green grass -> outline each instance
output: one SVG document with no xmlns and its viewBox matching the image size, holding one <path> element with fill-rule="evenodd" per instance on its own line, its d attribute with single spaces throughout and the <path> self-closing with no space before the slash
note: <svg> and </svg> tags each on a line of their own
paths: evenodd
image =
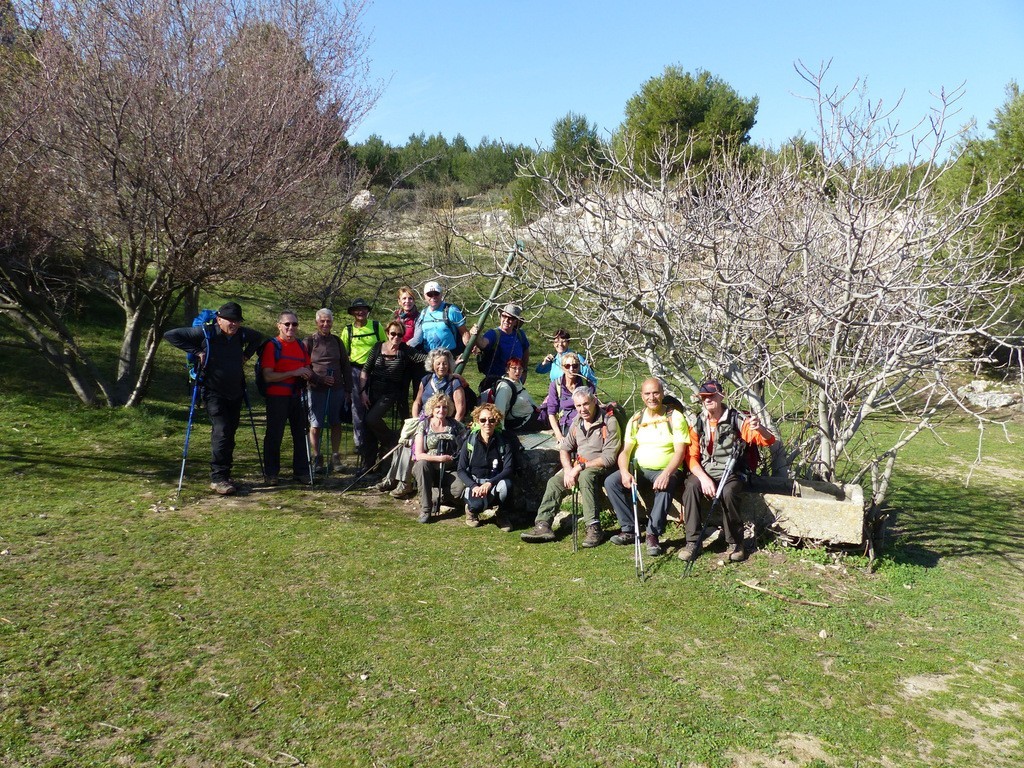
<svg viewBox="0 0 1024 768">
<path fill-rule="evenodd" d="M 489 525 L 473 531 L 453 517 L 425 526 L 415 523 L 415 508 L 384 497 L 340 493 L 340 479 L 311 491 L 291 486 L 221 500 L 205 492 L 209 428 L 199 419 L 181 503 L 174 500 L 187 407 L 178 352 L 162 348 L 152 397 L 132 411 L 80 408 L 55 376 L 18 351 L 0 371 L 0 664 L 0 764 L 7 766 L 237 766 L 251 765 L 366 766 L 732 766 L 1017 766 L 1024 729 L 1024 673 L 1020 443 L 1024 428 L 1012 427 L 1013 445 L 989 433 L 983 463 L 965 490 L 962 481 L 977 444 L 969 423 L 949 421 L 938 440 L 926 435 L 907 451 L 892 492 L 897 524 L 874 573 L 859 556 L 766 546 L 741 566 L 725 566 L 713 553 L 701 558 L 688 579 L 675 555 L 651 562 L 643 585 L 635 579 L 631 550 L 606 545 L 573 555 L 569 541 L 534 547 Z M 240 471 L 252 481 L 258 471 L 250 433 L 241 431 L 237 453 Z"/>
</svg>

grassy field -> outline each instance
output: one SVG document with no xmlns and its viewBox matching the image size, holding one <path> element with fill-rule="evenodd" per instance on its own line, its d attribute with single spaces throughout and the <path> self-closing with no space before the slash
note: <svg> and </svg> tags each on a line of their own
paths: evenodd
<svg viewBox="0 0 1024 768">
<path fill-rule="evenodd" d="M 986 461 L 963 486 L 977 437 L 967 424 L 950 424 L 939 442 L 927 435 L 907 451 L 892 498 L 899 511 L 893 536 L 873 574 L 859 556 L 764 546 L 745 564 L 726 566 L 713 553 L 700 559 L 688 579 L 674 554 L 649 563 L 646 583 L 636 582 L 630 548 L 603 547 L 574 555 L 568 540 L 532 547 L 490 525 L 471 531 L 454 516 L 426 526 L 415 523 L 416 508 L 385 497 L 341 492 L 340 478 L 315 488 L 250 489 L 236 498 L 213 498 L 205 490 L 209 427 L 199 421 L 182 500 L 174 500 L 187 408 L 176 352 L 163 348 L 153 395 L 144 407 L 128 412 L 80 409 L 58 380 L 27 355 L 5 352 L 0 428 L 0 764 L 7 766 L 494 766 L 932 766 L 1020 766 L 1024 725 L 1024 541 L 1020 418 L 1008 443 L 995 433 L 985 438 Z M 258 479 L 251 433 L 240 431 L 237 455 L 244 480 Z M 669 541 L 680 546 L 683 532 L 670 528 Z"/>
</svg>

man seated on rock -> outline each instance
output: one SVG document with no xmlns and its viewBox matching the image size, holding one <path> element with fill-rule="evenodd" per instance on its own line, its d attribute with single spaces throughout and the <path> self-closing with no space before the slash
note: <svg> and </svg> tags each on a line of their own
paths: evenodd
<svg viewBox="0 0 1024 768">
<path fill-rule="evenodd" d="M 677 470 L 682 466 L 690 436 L 687 421 L 678 410 L 670 410 L 663 404 L 664 390 L 661 381 L 656 378 L 649 378 L 642 383 L 641 394 L 645 407 L 631 418 L 627 425 L 623 448 L 618 457 L 618 470 L 606 478 L 605 489 L 622 531 L 611 537 L 612 544 L 631 545 L 639 532 L 635 530 L 631 491 L 634 483 L 638 483 L 638 491 L 646 497 L 653 490 L 653 503 L 649 505 L 650 513 L 646 536 L 647 551 L 652 557 L 664 554 L 659 539 L 664 533 L 668 512 L 681 477 Z"/>
<path fill-rule="evenodd" d="M 744 453 L 746 445 L 769 446 L 775 442 L 775 435 L 764 426 L 755 414 L 745 418 L 735 409 L 724 406 L 724 395 L 720 382 L 709 379 L 702 384 L 697 393 L 702 403 L 702 409 L 690 431 L 690 447 L 688 453 L 688 466 L 691 472 L 684 485 L 683 496 L 684 518 L 687 544 L 678 557 L 688 562 L 697 558 L 701 550 L 701 523 L 700 518 L 701 496 L 713 499 L 731 456 L 736 455 L 734 470 L 728 477 L 722 490 L 721 501 L 728 560 L 735 562 L 746 560 L 743 527 L 740 511 L 740 495 L 746 484 L 745 477 L 746 467 Z"/>
<path fill-rule="evenodd" d="M 608 472 L 614 467 L 621 444 L 619 427 L 613 412 L 600 409 L 596 396 L 589 386 L 579 386 L 571 394 L 578 415 L 566 432 L 560 445 L 560 457 L 562 468 L 549 480 L 532 529 L 521 534 L 522 540 L 529 543 L 540 543 L 555 539 L 551 524 L 564 497 L 578 487 L 586 532 L 582 546 L 586 548 L 597 547 L 603 540 L 599 516 L 601 485 Z"/>
</svg>

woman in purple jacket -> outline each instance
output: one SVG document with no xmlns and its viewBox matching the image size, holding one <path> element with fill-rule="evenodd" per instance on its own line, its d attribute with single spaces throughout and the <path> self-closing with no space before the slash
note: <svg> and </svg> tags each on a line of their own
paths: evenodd
<svg viewBox="0 0 1024 768">
<path fill-rule="evenodd" d="M 573 397 L 574 389 L 583 386 L 594 392 L 594 386 L 581 374 L 581 363 L 579 358 L 574 352 L 567 352 L 562 356 L 561 363 L 563 375 L 550 383 L 548 395 L 540 408 L 545 412 L 557 440 L 561 441 L 577 415 Z"/>
</svg>

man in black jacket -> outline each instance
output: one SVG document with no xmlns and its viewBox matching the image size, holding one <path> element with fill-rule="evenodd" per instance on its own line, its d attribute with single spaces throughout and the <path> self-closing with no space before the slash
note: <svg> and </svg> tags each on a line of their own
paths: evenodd
<svg viewBox="0 0 1024 768">
<path fill-rule="evenodd" d="M 215 322 L 203 326 L 179 328 L 166 332 L 163 337 L 171 345 L 199 358 L 197 386 L 201 386 L 204 404 L 211 423 L 211 490 L 222 495 L 229 495 L 237 490 L 231 478 L 235 440 L 245 393 L 244 364 L 257 350 L 263 340 L 262 335 L 241 325 L 243 319 L 240 304 L 229 302 L 219 308 Z"/>
</svg>

